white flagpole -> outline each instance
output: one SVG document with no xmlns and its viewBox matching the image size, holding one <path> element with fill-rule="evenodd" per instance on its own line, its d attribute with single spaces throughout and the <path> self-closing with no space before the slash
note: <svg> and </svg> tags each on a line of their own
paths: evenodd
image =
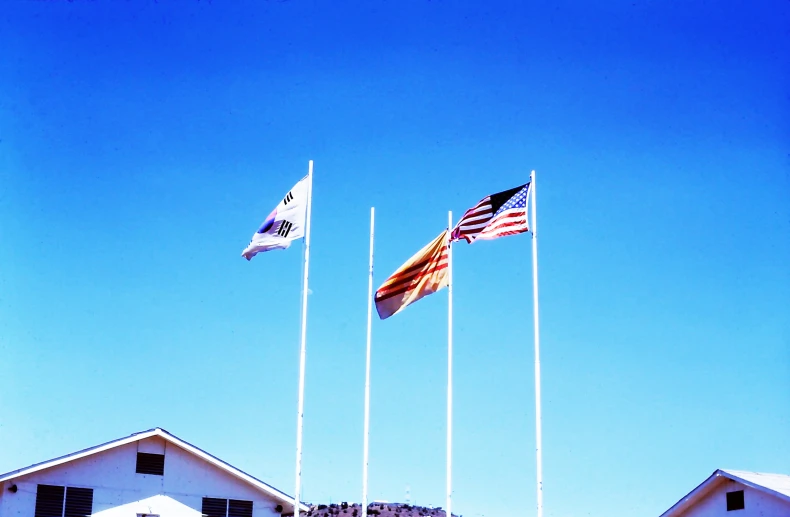
<svg viewBox="0 0 790 517">
<path fill-rule="evenodd" d="M 363 449 L 363 478 L 362 501 L 362 517 L 367 517 L 368 495 L 368 474 L 369 452 L 369 423 L 370 391 L 371 339 L 372 310 L 373 292 L 374 234 L 374 207 L 371 207 L 370 214 L 370 239 L 368 296 L 367 319 L 366 354 L 365 392 L 364 399 L 364 426 Z"/>
<path fill-rule="evenodd" d="M 540 353 L 539 326 L 538 291 L 538 263 L 537 246 L 536 195 L 535 170 L 531 172 L 530 184 L 531 195 L 532 251 L 533 279 L 533 307 L 534 329 L 534 352 L 535 386 L 536 432 L 536 464 L 537 476 L 536 480 L 537 488 L 537 517 L 543 517 L 543 489 L 542 466 L 542 436 L 541 401 Z"/>
<path fill-rule="evenodd" d="M 309 160 L 308 200 L 306 211 L 306 217 L 304 263 L 301 326 L 301 338 L 299 372 L 298 397 L 297 427 L 296 462 L 296 474 L 294 498 L 294 517 L 299 517 L 299 506 L 301 486 L 302 440 L 304 397 L 305 371 L 307 311 L 309 266 L 311 219 L 313 168 L 313 161 Z"/>
<path fill-rule="evenodd" d="M 446 456 L 447 460 L 446 473 L 446 517 L 452 517 L 452 387 L 453 383 L 452 368 L 453 351 L 452 338 L 452 248 L 451 239 L 448 242 L 448 377 L 447 400 L 447 447 Z M 452 231 L 452 211 L 448 212 L 448 232 Z"/>
</svg>

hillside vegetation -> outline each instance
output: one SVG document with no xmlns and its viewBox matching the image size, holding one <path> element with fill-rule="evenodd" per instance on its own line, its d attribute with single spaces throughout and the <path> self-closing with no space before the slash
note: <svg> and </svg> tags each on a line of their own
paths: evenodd
<svg viewBox="0 0 790 517">
<path fill-rule="evenodd" d="M 368 505 L 368 510 L 367 514 L 372 517 L 445 517 L 446 512 L 441 507 L 433 508 L 397 503 L 383 503 L 375 502 Z M 338 504 L 322 505 L 313 505 L 306 514 L 306 517 L 361 517 L 362 513 L 362 509 L 360 504 L 339 503 Z"/>
</svg>

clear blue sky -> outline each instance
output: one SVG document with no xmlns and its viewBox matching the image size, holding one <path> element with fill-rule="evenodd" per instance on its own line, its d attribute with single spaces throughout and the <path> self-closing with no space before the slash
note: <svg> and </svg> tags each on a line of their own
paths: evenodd
<svg viewBox="0 0 790 517">
<path fill-rule="evenodd" d="M 0 472 L 158 425 L 290 493 L 293 489 L 298 355 L 301 244 L 247 261 L 238 256 L 261 221 L 315 159 L 313 238 L 304 438 L 304 494 L 309 502 L 360 500 L 369 206 L 377 207 L 376 285 L 445 227 L 447 209 L 459 215 L 485 195 L 526 182 L 530 168 L 538 170 L 546 516 L 657 516 L 718 467 L 790 473 L 790 74 L 790 5 L 786 2 L 477 2 L 39 1 L 5 1 L 0 20 Z M 530 238 L 526 235 L 455 247 L 455 510 L 467 517 L 533 513 L 535 472 Z M 426 298 L 390 320 L 374 323 L 370 484 L 372 498 L 402 501 L 408 484 L 416 504 L 444 506 L 446 291 Z"/>
</svg>

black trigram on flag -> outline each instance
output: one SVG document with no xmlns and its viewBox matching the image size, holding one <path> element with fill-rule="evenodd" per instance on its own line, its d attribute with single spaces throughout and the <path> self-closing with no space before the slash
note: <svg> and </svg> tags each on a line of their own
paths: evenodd
<svg viewBox="0 0 790 517">
<path fill-rule="evenodd" d="M 287 237 L 291 230 L 293 225 L 291 222 L 287 221 L 283 220 L 285 221 L 282 221 L 277 231 L 277 234 L 282 237 Z"/>
<path fill-rule="evenodd" d="M 293 200 L 293 196 L 292 192 L 289 192 L 285 197 L 283 200 L 283 204 L 286 205 L 291 201 Z"/>
</svg>

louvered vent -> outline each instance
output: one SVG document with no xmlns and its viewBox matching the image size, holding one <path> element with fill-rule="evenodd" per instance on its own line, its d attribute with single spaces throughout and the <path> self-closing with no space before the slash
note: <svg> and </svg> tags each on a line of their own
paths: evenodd
<svg viewBox="0 0 790 517">
<path fill-rule="evenodd" d="M 165 456 L 162 454 L 157 454 L 137 452 L 136 473 L 158 475 L 164 475 L 164 466 Z"/>
<path fill-rule="evenodd" d="M 35 517 L 62 517 L 65 487 L 61 486 L 43 485 L 38 485 L 36 494 Z"/>
<path fill-rule="evenodd" d="M 66 490 L 65 517 L 83 517 L 90 516 L 92 513 L 93 489 L 68 487 Z"/>
<path fill-rule="evenodd" d="M 226 517 L 227 509 L 227 499 L 213 498 L 204 497 L 202 501 L 202 514 L 206 517 Z"/>
<path fill-rule="evenodd" d="M 252 517 L 253 511 L 253 501 L 235 500 L 229 500 L 228 517 Z"/>
</svg>

